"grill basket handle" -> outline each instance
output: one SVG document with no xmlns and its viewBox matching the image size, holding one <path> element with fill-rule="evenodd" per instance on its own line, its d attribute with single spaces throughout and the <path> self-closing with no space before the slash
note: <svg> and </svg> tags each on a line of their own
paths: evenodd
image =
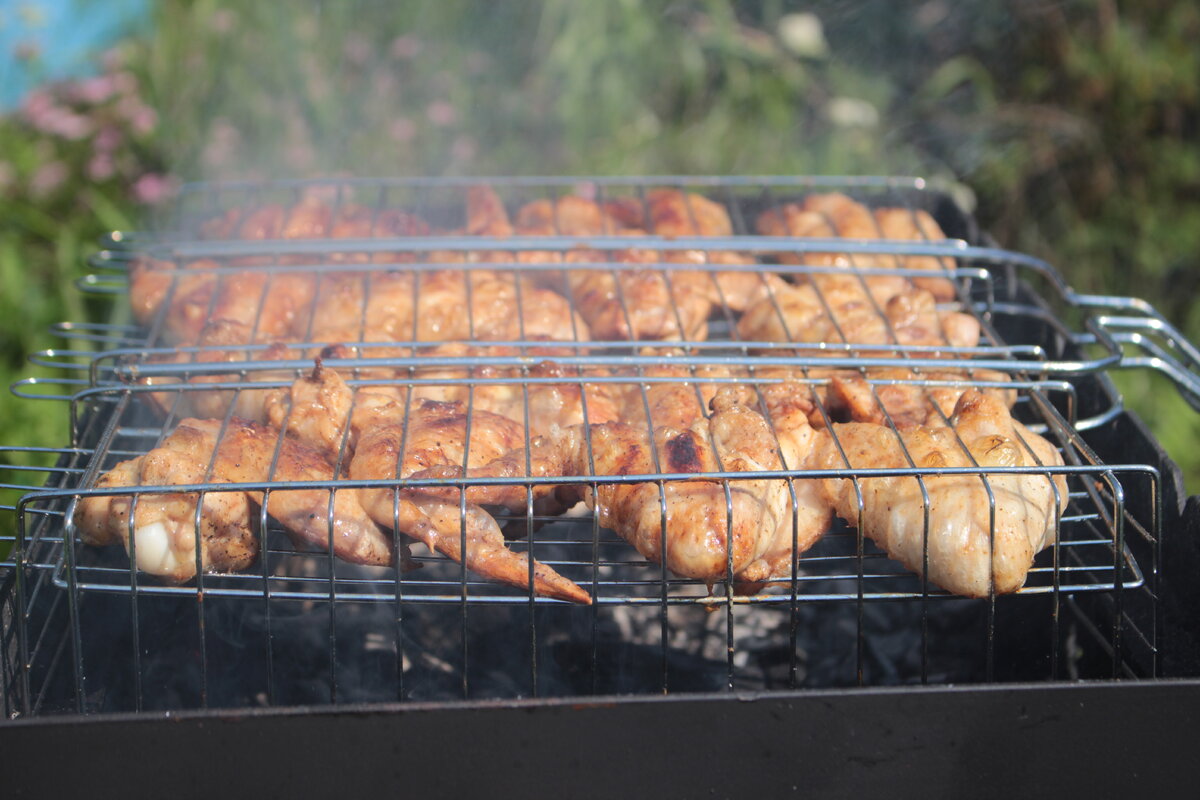
<svg viewBox="0 0 1200 800">
<path fill-rule="evenodd" d="M 1114 313 L 1101 313 L 1093 317 L 1094 324 L 1125 348 L 1116 367 L 1124 369 L 1150 368 L 1164 374 L 1173 382 L 1184 399 L 1195 411 L 1200 412 L 1200 350 L 1180 331 L 1149 304 L 1136 298 L 1093 296 L 1080 296 L 1081 304 Z"/>
</svg>

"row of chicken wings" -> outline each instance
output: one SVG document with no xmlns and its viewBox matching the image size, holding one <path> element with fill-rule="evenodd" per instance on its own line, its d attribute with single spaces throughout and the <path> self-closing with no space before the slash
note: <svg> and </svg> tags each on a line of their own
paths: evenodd
<svg viewBox="0 0 1200 800">
<path fill-rule="evenodd" d="M 162 337 L 167 343 L 228 345 L 274 342 L 501 341 L 549 339 L 590 340 L 704 340 L 711 316 L 741 314 L 737 335 L 744 340 L 969 346 L 979 339 L 954 312 L 934 311 L 935 304 L 955 299 L 947 265 L 936 257 L 782 253 L 781 262 L 828 268 L 790 282 L 756 265 L 752 255 L 713 249 L 664 249 L 638 245 L 638 237 L 731 237 L 734 229 L 725 208 L 702 195 L 667 189 L 647 192 L 645 197 L 597 202 L 572 195 L 529 203 L 519 210 L 514 223 L 493 189 L 478 186 L 467 193 L 466 226 L 440 234 L 497 237 L 623 237 L 631 240 L 627 249 L 602 250 L 584 245 L 515 251 L 327 250 L 318 254 L 244 255 L 221 261 L 200 258 L 183 264 L 145 259 L 133 262 L 130 299 L 136 320 L 151 325 L 161 313 Z M 435 232 L 422 220 L 391 208 L 378 211 L 348 203 L 336 206 L 309 197 L 288 208 L 275 204 L 250 212 L 234 210 L 202 227 L 206 236 L 241 240 L 376 239 L 417 242 Z M 759 217 L 757 231 L 772 236 L 936 241 L 945 237 L 925 211 L 893 208 L 872 210 L 844 195 L 832 192 L 770 210 Z M 287 266 L 373 264 L 370 270 L 286 271 Z M 922 313 L 929 315 L 927 329 L 914 336 L 907 321 Z M 512 262 L 512 270 L 460 266 L 467 263 L 495 265 Z M 889 267 L 917 273 L 912 277 L 885 274 Z M 575 264 L 577 268 L 548 268 L 556 263 Z"/>
<path fill-rule="evenodd" d="M 562 363 L 590 340 L 704 340 L 715 314 L 739 341 L 847 345 L 853 353 L 901 355 L 910 344 L 947 352 L 978 344 L 980 323 L 951 306 L 956 288 L 941 260 L 919 256 L 779 253 L 771 270 L 741 252 L 638 247 L 636 237 L 732 236 L 726 208 L 700 195 L 666 189 L 602 203 L 570 195 L 526 204 L 512 220 L 493 190 L 470 189 L 462 236 L 629 237 L 628 250 L 589 248 L 426 252 L 364 248 L 322 253 L 336 271 L 286 270 L 313 260 L 295 253 L 176 264 L 139 260 L 130 274 L 135 317 L 186 349 L 157 358 L 196 367 L 186 391 L 158 387 L 177 378 L 142 378 L 153 405 L 173 419 L 189 414 L 149 453 L 114 466 L 77 505 L 75 523 L 87 544 L 124 544 L 141 570 L 181 582 L 201 570 L 242 570 L 257 558 L 259 508 L 277 521 L 300 547 L 324 549 L 350 562 L 408 568 L 407 540 L 415 540 L 488 578 L 562 600 L 587 603 L 591 596 L 572 580 L 508 546 L 499 511 L 543 519 L 584 503 L 605 527 L 677 575 L 750 592 L 794 573 L 797 559 L 842 517 L 912 570 L 952 593 L 978 597 L 1020 589 L 1035 554 L 1053 542 L 1067 497 L 1059 451 L 1010 415 L 1016 392 L 974 385 L 1004 386 L 1004 375 L 983 371 L 846 370 L 751 365 L 696 366 L 672 346 L 647 346 L 650 366 L 627 368 Z M 203 235 L 218 239 L 406 239 L 430 234 L 432 228 L 411 214 L 308 199 L 295 205 L 233 211 L 204 225 Z M 843 195 L 828 193 L 767 210 L 756 222 L 760 234 L 783 237 L 940 239 L 933 219 L 907 209 L 869 209 Z M 206 388 L 238 377 L 220 373 L 219 363 L 314 357 L 317 369 L 293 381 L 294 368 L 257 373 L 264 385 Z M 287 483 L 347 479 L 356 483 L 342 488 L 288 488 Z M 172 487 L 227 484 L 229 490 L 171 491 Z M 242 491 L 235 485 L 275 483 L 270 491 Z M 321 361 L 356 364 L 341 373 Z M 121 487 L 161 487 L 119 494 Z"/>
</svg>

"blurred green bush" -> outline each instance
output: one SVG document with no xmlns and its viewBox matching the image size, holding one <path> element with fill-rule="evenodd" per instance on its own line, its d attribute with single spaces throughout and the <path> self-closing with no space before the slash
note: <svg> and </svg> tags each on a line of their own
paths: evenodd
<svg viewBox="0 0 1200 800">
<path fill-rule="evenodd" d="M 1200 279 L 1200 97 L 1200 9 L 1183 1 L 1116 5 L 1112 0 L 896 3 L 879 0 L 794 4 L 768 0 L 731 5 L 714 0 L 506 3 L 447 0 L 433 5 L 372 2 L 290 4 L 160 0 L 148 31 L 105 55 L 97 78 L 44 87 L 0 120 L 0 371 L 7 382 L 33 373 L 24 354 L 53 344 L 44 329 L 56 320 L 105 317 L 71 286 L 102 231 L 139 225 L 186 179 L 351 173 L 370 175 L 530 173 L 902 173 L 954 178 L 973 191 L 962 197 L 1003 244 L 1049 258 L 1080 290 L 1143 295 L 1198 339 L 1200 315 L 1190 299 Z M 1122 383 L 1133 405 L 1142 408 L 1200 489 L 1199 417 L 1137 377 Z M 0 395 L 0 440 L 7 444 L 57 444 L 66 441 L 66 414 Z"/>
</svg>

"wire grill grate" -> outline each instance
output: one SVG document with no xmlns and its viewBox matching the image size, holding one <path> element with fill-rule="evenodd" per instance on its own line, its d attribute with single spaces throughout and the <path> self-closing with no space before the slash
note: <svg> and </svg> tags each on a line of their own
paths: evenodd
<svg viewBox="0 0 1200 800">
<path fill-rule="evenodd" d="M 126 595 L 132 624 L 136 708 L 146 703 L 139 626 L 157 604 L 194 603 L 200 650 L 218 646 L 206 632 L 207 611 L 228 602 L 264 610 L 267 635 L 298 607 L 328 613 L 329 702 L 340 698 L 339 643 L 362 632 L 338 620 L 367 606 L 393 610 L 398 632 L 383 648 L 396 662 L 396 697 L 408 699 L 404 676 L 417 656 L 401 632 L 427 614 L 459 614 L 447 638 L 464 697 L 478 633 L 469 630 L 471 615 L 527 612 L 529 691 L 547 691 L 538 675 L 538 644 L 561 634 L 559 614 L 590 620 L 593 669 L 607 620 L 639 620 L 637 638 L 661 653 L 664 690 L 672 651 L 681 646 L 674 615 L 709 610 L 699 627 L 718 642 L 727 687 L 743 685 L 745 638 L 758 613 L 783 622 L 790 685 L 801 685 L 802 621 L 832 608 L 849 609 L 855 627 L 857 683 L 870 683 L 872 608 L 920 609 L 906 623 L 915 626 L 920 655 L 915 680 L 939 680 L 927 654 L 940 618 L 968 604 L 983 611 L 985 679 L 992 679 L 997 623 L 1022 603 L 1051 618 L 1050 676 L 1061 677 L 1059 614 L 1081 597 L 1113 598 L 1115 621 L 1095 634 L 1113 653 L 1113 673 L 1132 670 L 1122 652 L 1156 648 L 1154 629 L 1129 618 L 1123 597 L 1152 598 L 1158 558 L 1145 572 L 1133 549 L 1158 546 L 1161 508 L 1147 518 L 1129 513 L 1127 496 L 1160 496 L 1158 471 L 1145 464 L 1103 463 L 1081 434 L 1108 425 L 1123 409 L 1103 370 L 1131 362 L 1125 350 L 1134 346 L 1158 358 L 1186 392 L 1193 382 L 1194 349 L 1138 301 L 1077 295 L 1048 264 L 984 244 L 972 221 L 919 179 L 502 179 L 490 180 L 509 208 L 540 198 L 645 196 L 660 186 L 699 191 L 726 206 L 733 228 L 731 236 L 643 236 L 635 246 L 658 255 L 646 268 L 670 288 L 690 270 L 716 282 L 719 273 L 837 275 L 848 270 L 822 263 L 821 254 L 842 253 L 858 279 L 929 276 L 924 269 L 874 265 L 887 258 L 934 258 L 955 291 L 938 309 L 966 313 L 981 326 L 978 346 L 769 341 L 739 337 L 738 312 L 721 292 L 700 334 L 683 336 L 685 309 L 671 307 L 676 333 L 653 342 L 584 338 L 577 329 L 554 343 L 528 335 L 524 315 L 509 338 L 469 340 L 476 352 L 455 354 L 416 327 L 387 341 L 357 341 L 324 362 L 356 389 L 453 390 L 469 400 L 500 388 L 526 394 L 540 385 L 617 386 L 641 391 L 682 378 L 654 374 L 666 362 L 691 376 L 689 384 L 740 384 L 761 392 L 785 378 L 766 377 L 773 368 L 809 391 L 827 388 L 830 372 L 903 366 L 917 372 L 904 380 L 867 375 L 872 392 L 903 384 L 928 392 L 952 385 L 1015 391 L 1014 416 L 1053 444 L 1066 466 L 958 470 L 981 478 L 1014 472 L 1065 477 L 1070 501 L 1058 520 L 1059 542 L 1041 553 L 1017 596 L 966 601 L 951 596 L 887 558 L 872 542 L 841 523 L 757 595 L 737 595 L 731 582 L 678 579 L 600 525 L 594 515 L 497 514 L 497 519 L 528 534 L 508 544 L 578 582 L 594 599 L 590 611 L 484 580 L 440 556 L 415 555 L 416 572 L 344 563 L 325 553 L 299 552 L 268 517 L 259 564 L 242 573 L 204 574 L 185 585 L 169 585 L 132 570 L 123 551 L 84 546 L 68 519 L 81 496 L 163 493 L 162 487 L 93 488 L 104 470 L 152 449 L 200 397 L 223 392 L 229 406 L 265 390 L 283 389 L 311 368 L 313 354 L 330 341 L 296 332 L 282 344 L 256 329 L 251 343 L 176 346 L 164 319 L 183 278 L 200 276 L 218 285 L 250 270 L 266 276 L 266 285 L 300 275 L 315 281 L 359 279 L 358 330 L 364 330 L 372 277 L 404 274 L 417 288 L 411 302 L 419 306 L 422 275 L 451 271 L 467 286 L 466 330 L 479 330 L 470 297 L 471 276 L 516 268 L 532 279 L 562 282 L 562 258 L 585 247 L 599 257 L 569 264 L 570 271 L 617 276 L 631 265 L 610 258 L 631 243 L 618 236 L 487 236 L 437 233 L 400 239 L 206 240 L 200 227 L 215 216 L 318 196 L 335 208 L 362 203 L 376 219 L 385 209 L 403 208 L 446 230 L 463 227 L 464 196 L 476 180 L 345 180 L 188 187 L 164 233 L 113 235 L 79 288 L 117 300 L 112 324 L 64 323 L 54 329 L 65 345 L 33 355 L 33 363 L 58 371 L 58 377 L 23 380 L 13 390 L 28 397 L 68 402 L 74 446 L 60 451 L 51 486 L 36 488 L 15 504 L 19 527 L 3 569 L 22 577 L 17 614 L 55 597 L 51 616 L 68 614 L 71 638 L 52 646 L 33 630 L 6 623 L 5 651 L 24 650 L 9 666 L 52 651 L 73 653 L 76 704 L 85 708 L 87 611 Z M 757 214 L 811 192 L 845 191 L 871 207 L 893 206 L 933 213 L 948 239 L 911 241 L 755 236 Z M 155 258 L 170 286 L 158 313 L 145 326 L 126 322 L 133 265 Z M 795 486 L 834 475 L 859 481 L 884 474 L 932 478 L 955 470 L 890 469 L 756 473 Z M 432 482 L 321 480 L 311 488 L 473 486 L 497 482 L 459 477 Z M 665 483 L 696 476 L 661 471 L 624 478 L 604 476 L 545 479 L 556 484 Z M 544 379 L 529 373 L 547 345 L 567 375 Z M 182 704 L 210 704 L 206 656 L 197 699 Z M 733 487 L 747 475 L 720 471 L 702 476 Z M 269 480 L 240 487 L 283 491 L 298 485 Z M 29 688 L 5 694 L 21 698 L 27 714 L 36 702 Z M 554 261 L 514 264 L 511 259 L 531 252 Z M 447 657 L 447 650 L 421 650 L 427 665 Z M 182 488 L 212 494 L 223 486 L 200 482 Z M 922 378 L 939 370 L 962 370 L 958 379 Z M 744 253 L 745 264 L 720 263 L 716 255 Z M 267 678 L 267 703 L 287 699 Z M 6 686 L 30 672 L 13 667 L 5 675 Z M 698 253 L 698 263 L 670 263 L 667 258 Z M 319 292 L 297 319 L 312 320 Z M 447 264 L 446 252 L 478 261 Z M 532 492 L 542 481 L 512 479 Z M 621 298 L 624 319 L 631 320 L 630 298 Z M 393 263 L 362 263 L 388 253 Z M 268 676 L 275 645 L 267 644 Z M 715 365 L 727 374 L 705 377 Z"/>
</svg>

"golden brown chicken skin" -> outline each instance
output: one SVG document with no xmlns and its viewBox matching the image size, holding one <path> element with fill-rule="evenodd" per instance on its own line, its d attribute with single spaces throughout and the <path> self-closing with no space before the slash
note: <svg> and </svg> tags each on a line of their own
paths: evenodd
<svg viewBox="0 0 1200 800">
<path fill-rule="evenodd" d="M 462 405 L 381 393 L 371 386 L 354 393 L 334 371 L 318 367 L 312 374 L 295 382 L 288 397 L 276 396 L 268 408 L 273 420 L 295 436 L 344 464 L 351 479 L 397 483 L 397 488 L 388 485 L 357 490 L 365 511 L 381 526 L 395 529 L 487 578 L 523 588 L 531 586 L 536 594 L 579 603 L 590 603 L 590 597 L 573 582 L 543 564 L 509 550 L 497 522 L 483 510 L 471 504 L 460 510 L 459 500 L 433 492 L 410 491 L 398 494 L 398 482 L 421 470 L 437 466 L 488 463 L 525 441 L 524 427 L 513 420 L 481 409 L 471 409 L 468 439 L 468 413 Z"/>
<path fill-rule="evenodd" d="M 814 484 L 801 494 L 800 512 L 794 514 L 787 481 L 749 477 L 757 471 L 802 468 L 809 458 L 814 435 L 803 415 L 776 419 L 774 426 L 742 401 L 742 391 L 730 389 L 714 397 L 712 417 L 699 419 L 686 429 L 660 427 L 653 429 L 619 423 L 565 429 L 555 436 L 535 439 L 528 450 L 516 450 L 482 467 L 466 470 L 472 478 L 527 476 L 542 481 L 536 491 L 555 495 L 567 506 L 582 494 L 603 525 L 612 529 L 650 560 L 663 562 L 675 574 L 712 583 L 732 576 L 735 584 L 754 590 L 764 581 L 787 574 L 793 554 L 807 548 L 827 529 L 831 511 Z M 553 477 L 568 475 L 623 476 L 656 474 L 697 474 L 697 480 L 673 480 L 665 482 L 600 483 L 596 490 L 554 485 Z M 522 487 L 484 485 L 468 489 L 468 500 L 523 509 L 527 491 Z M 725 482 L 701 477 L 717 471 L 746 472 L 748 477 Z M 461 475 L 458 467 L 419 472 L 415 477 Z"/>
<path fill-rule="evenodd" d="M 890 345 L 930 347 L 972 347 L 978 344 L 981 329 L 977 318 L 960 312 L 938 310 L 929 292 L 913 288 L 904 279 L 877 279 L 868 283 L 853 274 L 822 276 L 822 280 L 800 285 L 773 284 L 770 294 L 752 305 L 738 322 L 737 331 L 741 340 L 793 342 L 817 345 L 830 342 L 857 345 Z"/>
<path fill-rule="evenodd" d="M 148 465 L 152 465 L 163 451 L 173 454 L 173 461 L 153 476 L 158 486 L 181 484 L 203 474 L 207 481 L 232 484 L 274 481 L 328 481 L 334 477 L 334 468 L 323 454 L 268 427 L 234 418 L 225 427 L 217 420 L 184 419 L 155 452 Z M 365 514 L 352 491 L 335 491 L 330 516 L 330 492 L 322 489 L 274 489 L 268 499 L 262 490 L 244 490 L 260 507 L 266 500 L 268 513 L 281 523 L 296 543 L 321 548 L 331 545 L 336 556 L 357 563 L 387 565 L 391 563 L 391 543 Z M 93 541 L 112 541 L 111 518 L 120 516 L 111 504 L 83 504 L 76 518 Z M 210 494 L 226 505 L 215 509 L 205 525 L 229 533 L 231 524 L 244 540 L 245 529 L 227 506 L 236 502 L 235 492 L 218 491 Z M 129 466 L 120 465 L 101 479 L 100 485 L 127 485 L 136 473 Z M 166 510 L 146 522 L 186 518 L 186 511 Z M 138 500 L 149 500 L 148 509 L 158 505 L 149 494 Z"/>
<path fill-rule="evenodd" d="M 233 417 L 221 434 L 222 424 L 215 420 L 184 420 L 173 436 L 185 431 L 198 453 L 211 454 L 216 445 L 216 454 L 212 462 L 213 474 L 232 483 L 330 481 L 337 477 L 335 466 L 323 453 L 268 426 Z M 273 489 L 268 493 L 249 489 L 248 494 L 261 506 L 265 500 L 268 513 L 280 523 L 297 544 L 331 551 L 340 558 L 355 563 L 377 565 L 393 565 L 392 539 L 382 533 L 362 508 L 356 493 L 350 490 L 329 491 L 324 489 Z"/>
<path fill-rule="evenodd" d="M 230 411 L 241 418 L 259 421 L 263 419 L 263 403 L 273 389 L 260 385 L 289 379 L 294 373 L 290 370 L 252 369 L 244 375 L 239 372 L 219 372 L 214 367 L 227 363 L 254 363 L 295 360 L 303 354 L 283 343 L 274 343 L 262 349 L 249 349 L 238 346 L 243 338 L 240 326 L 221 320 L 214 320 L 204 327 L 197 344 L 201 349 L 194 351 L 176 351 L 168 355 L 156 355 L 148 359 L 148 372 L 152 372 L 155 365 L 194 365 L 194 370 L 187 374 L 171 373 L 141 377 L 136 380 L 138 385 L 153 387 L 172 385 L 185 385 L 184 389 L 153 391 L 144 394 L 154 409 L 164 416 L 210 418 L 222 418 Z M 217 389 L 204 388 L 218 383 L 235 384 L 236 388 Z"/>
<path fill-rule="evenodd" d="M 865 240 L 887 239 L 926 242 L 939 242 L 946 237 L 933 218 L 926 211 L 901 208 L 880 208 L 873 211 L 842 193 L 812 194 L 801 203 L 787 203 L 767 210 L 756 219 L 756 228 L 761 235 L 797 238 L 843 238 Z M 865 268 L 903 268 L 909 270 L 921 270 L 931 274 L 913 276 L 910 280 L 918 288 L 929 291 L 939 303 L 953 299 L 956 293 L 954 285 L 947 275 L 953 264 L 948 260 L 930 256 L 903 256 L 886 253 L 879 254 L 822 252 L 790 252 L 777 255 L 782 263 Z"/>
<path fill-rule="evenodd" d="M 672 361 L 684 354 L 677 348 L 648 348 L 642 348 L 641 355 L 661 358 L 661 363 L 640 368 L 629 382 L 620 386 L 619 401 L 619 419 L 630 424 L 649 424 L 653 427 L 687 428 L 697 420 L 707 416 L 711 402 L 721 387 L 730 384 L 722 380 L 734 377 L 734 371 L 726 365 L 686 366 Z"/>
<path fill-rule="evenodd" d="M 362 504 L 378 523 L 391 526 L 399 517 L 398 526 L 406 534 L 485 577 L 522 588 L 530 588 L 539 595 L 585 604 L 591 601 L 586 592 L 548 566 L 509 550 L 495 520 L 478 506 L 468 503 L 461 514 L 459 500 L 444 498 L 437 493 L 414 490 L 400 494 L 386 487 L 361 490 Z M 356 444 L 349 474 L 355 480 L 399 480 L 434 466 L 487 464 L 524 441 L 524 429 L 512 420 L 483 411 L 472 412 L 468 436 L 468 416 L 460 404 L 420 400 L 408 408 L 396 407 L 387 424 L 380 420 L 362 432 Z"/>
<path fill-rule="evenodd" d="M 564 297 L 515 274 L 504 274 L 485 269 L 374 273 L 367 277 L 326 279 L 315 305 L 312 326 L 301 338 L 326 344 L 359 342 L 418 341 L 588 340 L 588 328 Z"/>
<path fill-rule="evenodd" d="M 1013 419 L 1001 398 L 968 389 L 958 401 L 949 425 L 933 423 L 900 431 L 869 423 L 834 424 L 832 431 L 841 449 L 828 437 L 816 462 L 821 468 L 888 469 L 916 468 L 927 471 L 919 482 L 916 477 L 861 477 L 855 482 L 845 479 L 827 479 L 825 488 L 837 514 L 857 526 L 890 555 L 921 576 L 927 563 L 929 581 L 952 593 L 975 598 L 1014 592 L 1022 587 L 1036 554 L 1055 541 L 1058 517 L 1069 499 L 1064 477 L 1035 472 L 1028 474 L 987 474 L 988 467 L 1050 467 L 1063 465 L 1061 456 L 1051 444 Z M 936 475 L 931 471 L 948 467 L 975 468 L 980 474 Z M 854 483 L 863 496 L 860 509 Z"/>
<path fill-rule="evenodd" d="M 138 570 L 178 583 L 195 577 L 198 546 L 200 567 L 205 572 L 237 571 L 249 567 L 256 559 L 259 548 L 249 501 L 244 491 L 208 491 L 201 501 L 199 492 L 141 493 L 126 495 L 94 495 L 81 497 L 73 517 L 83 542 L 97 547 L 120 543 L 133 555 Z M 179 438 L 168 438 L 162 446 L 142 456 L 117 465 L 99 478 L 94 488 L 151 487 L 224 482 L 208 475 L 208 462 L 194 456 Z M 196 524 L 198 503 L 200 528 L 197 534 Z"/>
<path fill-rule="evenodd" d="M 353 371 L 360 378 L 391 380 L 387 383 L 371 383 L 354 392 L 339 374 L 319 363 L 313 372 L 293 381 L 289 390 L 275 389 L 266 396 L 264 419 L 274 426 L 293 430 L 289 418 L 315 420 L 325 433 L 291 431 L 307 442 L 323 442 L 335 450 L 349 419 L 351 448 L 362 430 L 378 423 L 385 402 L 402 408 L 406 398 L 461 404 L 462 408 L 502 416 L 537 433 L 548 433 L 558 428 L 590 422 L 599 423 L 617 420 L 621 412 L 617 384 L 588 382 L 587 378 L 607 376 L 609 371 L 598 367 L 568 368 L 548 358 L 525 368 L 482 364 L 465 366 L 431 364 L 406 370 L 402 379 L 396 370 L 366 368 Z M 450 343 L 416 351 L 419 359 L 472 359 L 523 355 L 517 348 Z M 530 348 L 524 355 L 537 357 L 563 354 L 557 347 Z M 329 358 L 347 358 L 346 347 L 334 347 L 323 352 Z"/>
<path fill-rule="evenodd" d="M 963 393 L 973 388 L 996 397 L 1010 409 L 1016 399 L 1015 389 L 997 386 L 980 388 L 983 383 L 1004 384 L 1010 380 L 1006 373 L 983 369 L 947 371 L 929 370 L 916 371 L 902 367 L 890 368 L 875 368 L 862 372 L 846 370 L 838 372 L 831 377 L 825 397 L 825 404 L 831 418 L 843 422 L 868 422 L 882 425 L 889 424 L 901 429 L 936 423 L 940 417 L 949 417 Z"/>
<path fill-rule="evenodd" d="M 649 221 L 649 230 L 656 235 L 670 238 L 689 237 L 731 237 L 734 232 L 732 222 L 724 206 L 700 194 L 672 189 L 660 189 L 647 192 L 646 211 Z M 693 277 L 692 273 L 680 273 L 703 285 L 714 305 L 723 305 L 734 312 L 743 310 L 760 292 L 763 279 L 757 272 L 723 270 L 698 273 Z M 710 249 L 697 250 L 664 251 L 664 260 L 699 264 L 754 264 L 754 259 L 742 253 Z"/>
<path fill-rule="evenodd" d="M 759 290 L 762 278 L 751 272 L 693 270 L 666 266 L 657 268 L 631 266 L 665 263 L 703 264 L 714 263 L 742 264 L 754 262 L 744 255 L 725 251 L 694 250 L 664 251 L 633 248 L 612 252 L 583 249 L 567 253 L 566 261 L 631 265 L 627 267 L 568 271 L 565 281 L 575 304 L 597 339 L 670 339 L 701 340 L 707 337 L 706 321 L 718 303 L 736 311 L 745 307 Z M 518 212 L 518 231 L 527 235 L 605 236 L 639 236 L 648 233 L 667 237 L 732 236 L 732 226 L 724 207 L 698 194 L 665 189 L 648 192 L 644 203 L 631 197 L 602 204 L 572 196 L 532 202 Z M 556 253 L 531 253 L 520 256 L 526 263 L 561 259 Z M 560 273 L 542 273 L 542 281 L 561 281 Z"/>
<path fill-rule="evenodd" d="M 578 247 L 564 255 L 550 251 L 531 251 L 520 254 L 520 260 L 527 263 L 563 260 L 579 264 L 589 264 L 591 268 L 537 273 L 540 284 L 561 290 L 564 286 L 578 312 L 586 322 L 593 338 L 607 340 L 683 338 L 696 341 L 706 337 L 705 322 L 712 308 L 712 282 L 699 271 L 646 267 L 662 260 L 657 251 L 632 247 L 612 252 Z M 519 234 L 535 236 L 604 236 L 637 237 L 646 235 L 646 217 L 642 204 L 599 204 L 579 197 L 565 196 L 554 201 L 540 200 L 527 205 L 518 212 Z"/>
<path fill-rule="evenodd" d="M 548 433 L 554 428 L 590 422 L 607 422 L 619 418 L 618 389 L 613 383 L 591 383 L 586 379 L 609 376 L 609 370 L 598 366 L 568 367 L 554 361 L 554 357 L 574 354 L 570 349 L 547 342 L 543 346 L 524 348 L 454 342 L 419 351 L 419 358 L 479 359 L 497 357 L 521 357 L 542 359 L 525 368 L 482 364 L 475 366 L 452 365 L 421 367 L 414 370 L 413 377 L 426 382 L 446 380 L 447 384 L 425 383 L 413 388 L 414 398 L 460 403 L 465 408 L 483 410 L 506 417 L 529 427 L 534 433 Z"/>
<path fill-rule="evenodd" d="M 310 264 L 320 261 L 379 264 L 412 262 L 420 255 L 409 251 L 391 252 L 337 251 L 273 256 L 244 256 L 223 262 L 203 258 L 185 263 L 180 270 L 176 262 L 140 260 L 131 266 L 130 298 L 136 320 L 148 325 L 165 301 L 170 304 L 164 315 L 163 336 L 171 343 L 193 343 L 207 321 L 220 318 L 255 332 L 254 341 L 286 338 L 299 342 L 311 327 L 314 303 L 322 300 L 332 281 L 362 279 L 360 274 L 341 272 L 324 281 L 313 271 L 288 272 L 273 267 L 290 264 Z M 249 241 L 271 239 L 395 238 L 426 235 L 430 229 L 422 220 L 396 209 L 371 210 L 350 203 L 336 210 L 316 197 L 305 197 L 289 208 L 275 203 L 247 211 L 236 208 L 202 227 L 204 237 Z M 259 267 L 263 269 L 229 273 L 216 273 L 220 267 Z M 361 308 L 353 318 L 362 322 Z M 411 283 L 406 294 L 411 301 Z"/>
<path fill-rule="evenodd" d="M 878 208 L 873 213 L 882 238 L 923 242 L 940 242 L 946 238 L 945 234 L 930 214 L 922 209 Z M 955 283 L 946 275 L 955 267 L 952 259 L 930 256 L 896 256 L 897 261 L 902 268 L 928 272 L 929 276 L 920 275 L 910 278 L 917 287 L 929 291 L 939 302 L 952 300 L 956 295 Z"/>
</svg>

